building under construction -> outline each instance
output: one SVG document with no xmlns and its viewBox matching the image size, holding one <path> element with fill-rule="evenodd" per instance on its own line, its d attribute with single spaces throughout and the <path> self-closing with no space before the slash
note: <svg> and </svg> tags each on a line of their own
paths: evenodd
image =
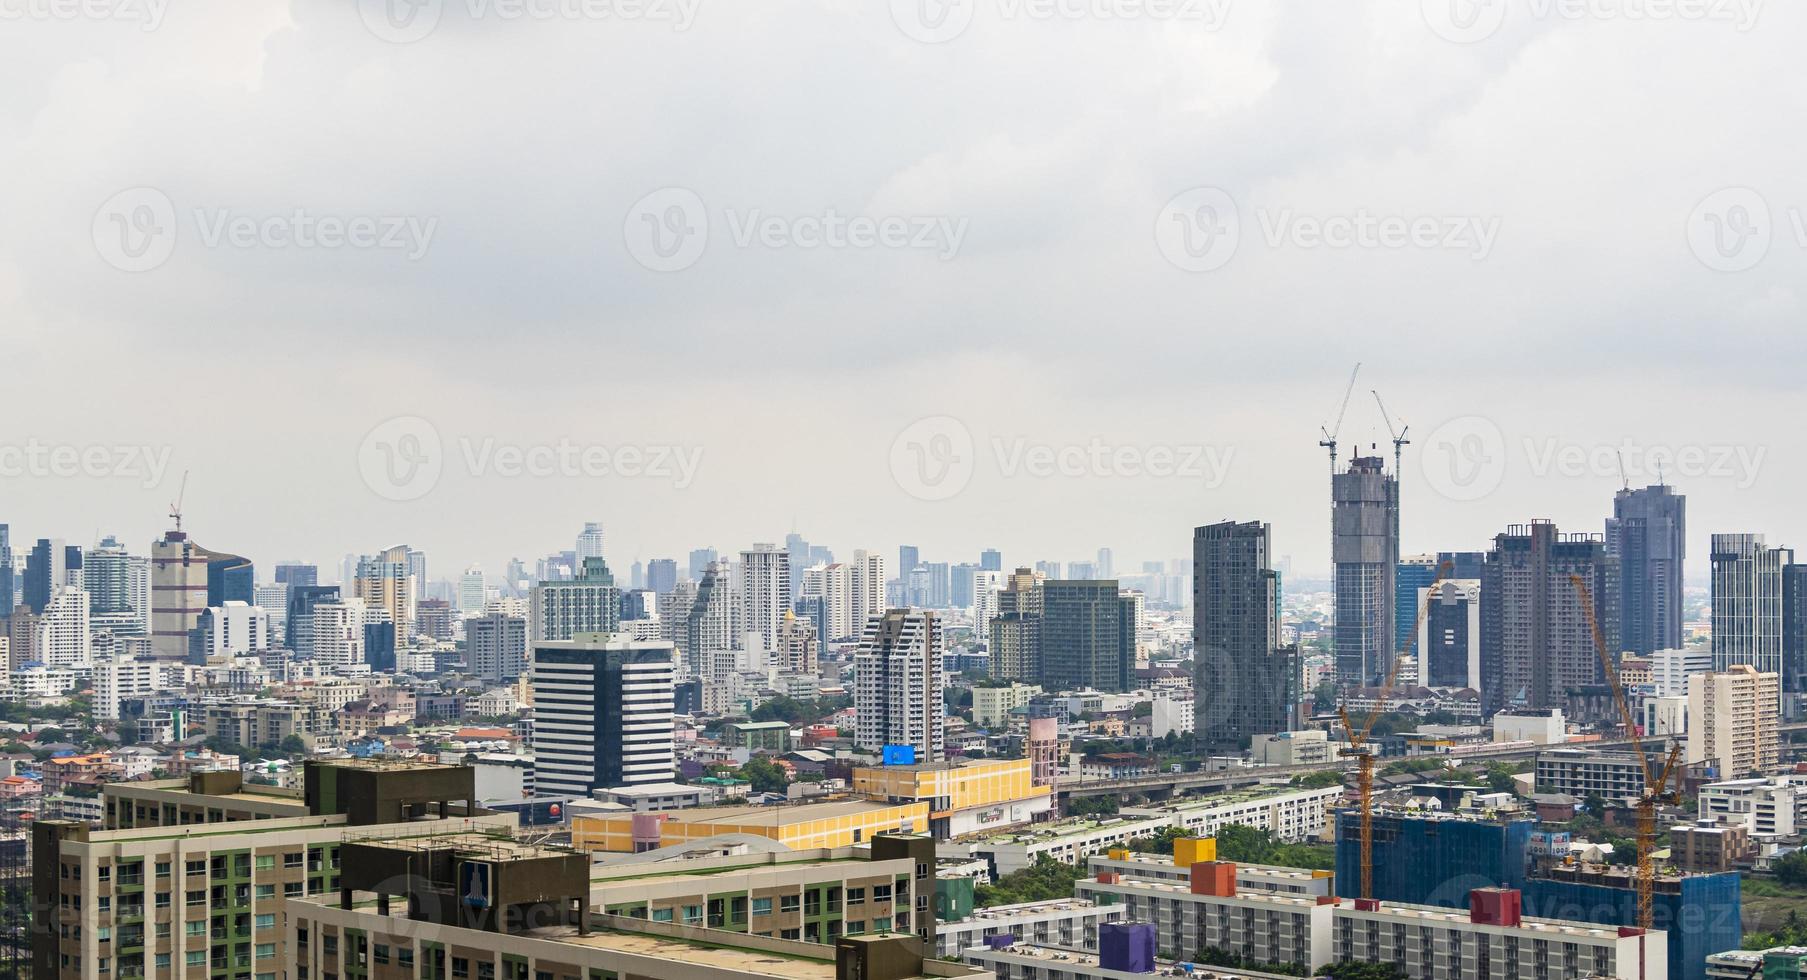
<svg viewBox="0 0 1807 980">
<path fill-rule="evenodd" d="M 1394 649 L 1396 572 L 1399 560 L 1399 490 L 1397 474 L 1388 474 L 1380 456 L 1359 456 L 1351 460 L 1348 470 L 1332 476 L 1333 510 L 1332 518 L 1335 603 L 1334 644 L 1338 683 L 1347 686 L 1378 686 L 1385 678 Z"/>
</svg>

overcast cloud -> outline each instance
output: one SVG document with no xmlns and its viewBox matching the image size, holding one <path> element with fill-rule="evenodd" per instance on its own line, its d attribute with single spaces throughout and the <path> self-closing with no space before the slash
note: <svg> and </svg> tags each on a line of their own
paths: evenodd
<svg viewBox="0 0 1807 980">
<path fill-rule="evenodd" d="M 1269 520 L 1300 572 L 1328 565 L 1326 460 L 1317 443 L 1358 360 L 1365 363 L 1342 434 L 1345 450 L 1388 439 L 1370 388 L 1411 426 L 1404 481 L 1404 550 L 1477 549 L 1508 523 L 1546 516 L 1573 530 L 1600 530 L 1624 458 L 1633 483 L 1661 472 L 1691 497 L 1692 577 L 1705 572 L 1707 533 L 1751 529 L 1804 549 L 1801 446 L 1807 7 L 1771 0 L 1280 0 L 420 0 L 310 0 L 0 0 L 0 349 L 8 424 L 0 441 L 0 516 L 19 538 L 117 533 L 147 546 L 186 470 L 188 526 L 209 547 L 322 563 L 403 540 L 430 553 L 436 576 L 566 548 L 585 519 L 605 522 L 614 564 L 801 533 L 840 552 L 916 543 L 928 559 L 1075 560 L 1110 545 L 1120 567 L 1187 554 L 1191 526 L 1225 518 Z"/>
</svg>

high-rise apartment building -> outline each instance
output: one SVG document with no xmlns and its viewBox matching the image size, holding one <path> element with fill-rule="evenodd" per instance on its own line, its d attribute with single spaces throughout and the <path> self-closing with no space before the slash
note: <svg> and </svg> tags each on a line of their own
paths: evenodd
<svg viewBox="0 0 1807 980">
<path fill-rule="evenodd" d="M 604 559 L 593 556 L 584 559 L 577 575 L 569 580 L 543 581 L 534 585 L 530 592 L 530 642 L 567 640 L 581 633 L 613 633 L 619 626 L 620 592 Z"/>
<path fill-rule="evenodd" d="M 603 525 L 598 522 L 586 522 L 582 531 L 576 539 L 574 550 L 579 563 L 588 558 L 604 558 L 604 534 Z"/>
<path fill-rule="evenodd" d="M 79 669 L 91 668 L 93 661 L 92 637 L 90 630 L 90 600 L 86 590 L 72 585 L 57 588 L 36 621 L 35 656 L 47 666 Z"/>
<path fill-rule="evenodd" d="M 39 539 L 27 555 L 21 602 L 36 613 L 42 613 L 51 600 L 56 590 L 69 585 L 83 586 L 82 555 L 79 547 L 66 545 L 62 539 Z"/>
<path fill-rule="evenodd" d="M 1723 671 L 1737 665 L 1748 665 L 1763 673 L 1783 674 L 1784 594 L 1784 568 L 1793 564 L 1793 549 L 1766 547 L 1763 534 L 1713 534 L 1711 540 L 1712 590 L 1712 642 L 1716 670 Z"/>
<path fill-rule="evenodd" d="M 1613 517 L 1606 522 L 1606 547 L 1609 561 L 1616 566 L 1617 600 L 1620 643 L 1624 650 L 1643 656 L 1682 645 L 1682 587 L 1686 545 L 1686 498 L 1667 486 L 1658 485 L 1636 490 L 1624 488 L 1615 495 Z"/>
<path fill-rule="evenodd" d="M 284 624 L 284 645 L 302 658 L 311 658 L 314 654 L 312 626 L 312 610 L 320 603 L 338 601 L 341 597 L 340 586 L 294 585 L 289 588 L 287 599 L 287 611 Z"/>
<path fill-rule="evenodd" d="M 1048 690 L 1090 690 L 1117 692 L 1135 688 L 1135 613 L 1133 600 L 1123 598 L 1116 580 L 1052 580 L 1042 583 L 1042 613 L 1040 631 L 1040 684 Z"/>
<path fill-rule="evenodd" d="M 1416 643 L 1419 684 L 1426 687 L 1480 690 L 1482 686 L 1481 655 L 1481 581 L 1473 579 L 1446 579 L 1433 586 L 1428 585 L 1419 590 L 1420 601 L 1425 603 Z"/>
<path fill-rule="evenodd" d="M 1488 714 L 1508 706 L 1538 709 L 1566 707 L 1569 694 L 1605 684 L 1599 655 L 1583 604 L 1583 590 L 1576 587 L 1573 576 L 1580 576 L 1611 657 L 1617 657 L 1615 618 L 1608 604 L 1610 569 L 1600 535 L 1562 534 L 1547 520 L 1525 525 L 1514 525 L 1496 537 L 1481 574 L 1481 671 L 1483 708 Z"/>
<path fill-rule="evenodd" d="M 368 607 L 362 598 L 351 597 L 317 602 L 311 608 L 307 633 L 315 661 L 328 671 L 357 674 L 366 665 L 365 628 L 368 622 L 391 622 L 385 609 Z"/>
<path fill-rule="evenodd" d="M 811 620 L 798 616 L 792 610 L 786 610 L 780 624 L 779 636 L 773 659 L 778 669 L 791 674 L 815 674 L 819 668 L 819 653 L 820 645 L 815 625 Z"/>
<path fill-rule="evenodd" d="M 1780 696 L 1780 677 L 1775 673 L 1759 671 L 1747 664 L 1735 664 L 1725 670 L 1689 676 L 1687 758 L 1689 765 L 1706 764 L 1718 779 L 1739 779 L 1767 773 L 1779 763 L 1779 720 L 1775 708 Z"/>
<path fill-rule="evenodd" d="M 10 525 L 0 523 L 0 610 L 10 615 L 14 607 L 17 586 L 15 582 L 15 559 L 10 541 Z"/>
<path fill-rule="evenodd" d="M 941 673 L 944 644 L 940 619 L 932 612 L 893 609 L 869 618 L 854 658 L 856 677 L 856 743 L 863 748 L 877 750 L 888 745 L 912 746 L 918 762 L 940 761 L 944 756 L 945 711 Z"/>
<path fill-rule="evenodd" d="M 419 555 L 424 568 L 424 554 L 412 551 L 405 545 L 397 545 L 372 556 L 363 556 L 357 562 L 352 594 L 374 610 L 380 610 L 395 624 L 400 638 L 414 637 L 422 580 L 416 577 L 415 556 Z"/>
<path fill-rule="evenodd" d="M 200 649 L 206 658 L 223 657 L 230 658 L 258 653 L 268 649 L 271 629 L 269 615 L 262 607 L 236 601 L 230 601 L 221 606 L 210 607 L 204 610 L 196 628 L 201 638 Z"/>
<path fill-rule="evenodd" d="M 687 617 L 685 651 L 687 675 L 703 679 L 707 685 L 725 685 L 735 670 L 740 633 L 738 622 L 739 605 L 733 596 L 728 565 L 717 561 L 705 568 Z"/>
<path fill-rule="evenodd" d="M 760 543 L 742 552 L 739 581 L 741 631 L 758 636 L 764 650 L 770 653 L 778 650 L 782 625 L 792 606 L 792 582 L 789 552 L 772 544 Z"/>
<path fill-rule="evenodd" d="M 527 672 L 528 624 L 524 618 L 493 613 L 468 619 L 465 624 L 466 648 L 471 672 L 489 683 L 510 683 Z"/>
<path fill-rule="evenodd" d="M 1288 731 L 1293 726 L 1300 689 L 1298 650 L 1280 644 L 1280 580 L 1271 563 L 1271 530 L 1262 522 L 1223 522 L 1194 529 L 1194 732 L 1203 752 L 1250 743 L 1254 736 Z"/>
<path fill-rule="evenodd" d="M 851 606 L 850 620 L 853 630 L 861 630 L 871 616 L 886 612 L 886 570 L 882 555 L 861 550 L 855 550 L 851 564 L 849 599 Z"/>
<path fill-rule="evenodd" d="M 1019 568 L 1003 580 L 995 595 L 996 613 L 989 621 L 989 646 L 992 676 L 999 679 L 1039 684 L 1041 676 L 1040 638 L 1042 607 L 1041 576 L 1027 568 Z"/>
<path fill-rule="evenodd" d="M 535 795 L 589 797 L 591 790 L 671 782 L 674 768 L 674 653 L 670 643 L 624 640 L 588 633 L 563 642 L 541 642 L 534 645 L 530 681 L 534 714 Z"/>
<path fill-rule="evenodd" d="M 1797 719 L 1807 712 L 1807 565 L 1789 564 L 1783 569 L 1782 682 L 1785 715 L 1791 719 Z"/>
<path fill-rule="evenodd" d="M 1384 677 L 1395 652 L 1395 578 L 1399 561 L 1398 483 L 1395 475 L 1386 474 L 1383 461 L 1378 455 L 1352 458 L 1347 472 L 1332 475 L 1335 624 L 1333 636 L 1339 684 L 1375 687 Z"/>
<path fill-rule="evenodd" d="M 82 559 L 82 585 L 89 592 L 92 627 L 97 630 L 105 629 L 119 636 L 143 636 L 148 634 L 150 615 L 150 565 L 148 557 L 130 555 L 123 545 L 112 537 L 106 537 Z"/>
</svg>

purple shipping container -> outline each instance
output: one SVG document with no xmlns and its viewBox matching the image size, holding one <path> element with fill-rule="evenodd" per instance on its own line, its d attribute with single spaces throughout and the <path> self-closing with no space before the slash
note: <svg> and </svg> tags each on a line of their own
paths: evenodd
<svg viewBox="0 0 1807 980">
<path fill-rule="evenodd" d="M 1156 948 L 1156 930 L 1154 924 L 1130 923 L 1103 923 L 1099 928 L 1100 967 L 1107 970 L 1136 973 L 1151 973 L 1155 970 Z"/>
<path fill-rule="evenodd" d="M 992 950 L 998 950 L 1008 948 L 1013 945 L 1015 938 L 1011 933 L 986 937 L 985 942 L 987 947 Z"/>
</svg>

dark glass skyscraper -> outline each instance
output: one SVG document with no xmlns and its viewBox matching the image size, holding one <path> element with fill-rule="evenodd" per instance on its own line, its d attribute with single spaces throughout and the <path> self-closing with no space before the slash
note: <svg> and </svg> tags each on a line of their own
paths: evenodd
<svg viewBox="0 0 1807 980">
<path fill-rule="evenodd" d="M 1132 690 L 1135 680 L 1135 616 L 1133 600 L 1121 596 L 1117 580 L 1050 580 L 1042 584 L 1042 613 L 1040 629 L 1041 683 L 1048 690 L 1093 690 L 1117 692 Z"/>
<path fill-rule="evenodd" d="M 659 595 L 667 594 L 675 587 L 677 576 L 676 563 L 674 559 L 664 558 L 655 558 L 648 563 L 647 574 L 647 589 Z"/>
<path fill-rule="evenodd" d="M 1609 654 L 1617 657 L 1616 620 L 1609 602 L 1609 568 L 1604 543 L 1598 535 L 1560 534 L 1548 520 L 1515 526 L 1497 536 L 1482 573 L 1480 626 L 1483 710 L 1490 713 L 1507 706 L 1541 709 L 1566 707 L 1570 694 L 1587 693 L 1604 694 L 1605 679 L 1583 604 L 1583 594 L 1570 576 L 1578 576 L 1586 586 Z"/>
<path fill-rule="evenodd" d="M 300 586 L 314 586 L 318 584 L 318 570 L 314 564 L 284 563 L 274 567 L 274 582 L 292 588 Z"/>
<path fill-rule="evenodd" d="M 14 581 L 14 558 L 10 543 L 10 526 L 5 524 L 0 524 L 0 616 L 10 615 L 14 607 L 15 586 Z"/>
<path fill-rule="evenodd" d="M 1623 489 L 1615 495 L 1613 517 L 1606 522 L 1606 546 L 1609 559 L 1616 567 L 1618 627 L 1622 649 L 1646 656 L 1658 650 L 1682 647 L 1682 587 L 1686 540 L 1685 497 L 1660 484 L 1637 490 Z"/>
<path fill-rule="evenodd" d="M 1246 745 L 1253 736 L 1290 730 L 1300 691 L 1297 649 L 1280 647 L 1280 579 L 1271 566 L 1270 526 L 1259 522 L 1225 522 L 1197 528 L 1194 534 L 1194 705 L 1195 731 L 1201 752 Z"/>
</svg>

